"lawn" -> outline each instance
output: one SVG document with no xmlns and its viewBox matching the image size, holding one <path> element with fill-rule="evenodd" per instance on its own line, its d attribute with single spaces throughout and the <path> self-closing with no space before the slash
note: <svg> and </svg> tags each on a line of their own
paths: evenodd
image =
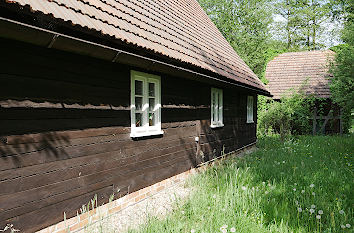
<svg viewBox="0 0 354 233">
<path fill-rule="evenodd" d="M 187 201 L 177 203 L 174 211 L 163 219 L 151 217 L 146 225 L 142 226 L 137 230 L 130 230 L 130 232 L 279 232 L 353 232 L 353 168 L 354 136 L 307 136 L 293 137 L 282 143 L 278 137 L 268 137 L 259 139 L 258 146 L 259 150 L 245 157 L 228 159 L 217 165 L 213 166 L 191 178 L 188 185 L 192 185 L 195 191 Z"/>
</svg>

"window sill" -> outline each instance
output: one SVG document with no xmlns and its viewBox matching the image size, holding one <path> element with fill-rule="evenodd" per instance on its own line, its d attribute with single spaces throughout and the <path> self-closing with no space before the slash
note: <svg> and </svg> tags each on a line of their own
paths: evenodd
<svg viewBox="0 0 354 233">
<path fill-rule="evenodd" d="M 248 121 L 245 123 L 250 124 L 254 123 L 254 121 Z"/>
<path fill-rule="evenodd" d="M 164 131 L 160 130 L 158 131 L 152 131 L 142 132 L 136 133 L 138 132 L 132 133 L 130 135 L 131 138 L 136 138 L 149 136 L 162 135 L 164 134 Z"/>
<path fill-rule="evenodd" d="M 220 123 L 218 124 L 213 124 L 209 126 L 212 128 L 220 128 L 224 126 L 224 124 Z"/>
</svg>

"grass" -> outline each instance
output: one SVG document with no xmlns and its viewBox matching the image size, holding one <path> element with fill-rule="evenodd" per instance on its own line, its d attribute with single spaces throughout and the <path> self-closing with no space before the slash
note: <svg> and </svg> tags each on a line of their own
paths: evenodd
<svg viewBox="0 0 354 233">
<path fill-rule="evenodd" d="M 192 195 L 187 201 L 178 203 L 172 213 L 162 219 L 151 217 L 146 225 L 129 232 L 282 232 L 353 232 L 353 168 L 354 136 L 308 136 L 292 137 L 283 142 L 277 137 L 268 137 L 260 139 L 258 144 L 259 150 L 245 157 L 229 159 L 198 174 L 191 179 L 189 185 L 193 186 L 195 190 Z"/>
</svg>

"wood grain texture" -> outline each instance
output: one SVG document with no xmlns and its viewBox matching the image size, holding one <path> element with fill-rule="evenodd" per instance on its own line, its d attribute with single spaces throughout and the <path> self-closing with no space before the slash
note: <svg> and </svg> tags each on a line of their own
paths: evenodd
<svg viewBox="0 0 354 233">
<path fill-rule="evenodd" d="M 0 61 L 7 66 L 0 70 L 0 159 L 0 229 L 7 223 L 11 223 L 23 232 L 33 232 L 62 220 L 64 210 L 70 218 L 97 193 L 101 204 L 107 202 L 110 195 L 119 189 L 118 197 L 145 187 L 190 169 L 221 154 L 233 151 L 256 140 L 256 124 L 246 124 L 246 104 L 248 92 L 223 85 L 214 87 L 223 88 L 224 98 L 224 127 L 214 129 L 210 128 L 210 85 L 206 82 L 189 80 L 160 73 L 155 73 L 161 76 L 162 124 L 163 135 L 134 139 L 130 138 L 130 71 L 133 67 L 117 64 L 48 49 L 43 49 L 17 42 L 4 41 L 0 38 L 0 49 L 4 54 Z M 8 61 L 17 58 L 20 53 L 22 58 L 16 60 L 16 64 Z M 194 139 L 197 135 L 200 139 L 197 144 Z"/>
</svg>

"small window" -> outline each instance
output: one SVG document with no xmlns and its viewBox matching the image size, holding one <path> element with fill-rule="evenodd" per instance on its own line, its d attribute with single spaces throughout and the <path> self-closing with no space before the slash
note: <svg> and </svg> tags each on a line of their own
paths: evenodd
<svg viewBox="0 0 354 233">
<path fill-rule="evenodd" d="M 131 71 L 131 137 L 138 137 L 154 135 L 163 134 L 163 131 L 161 131 L 161 102 L 160 81 L 160 77 L 155 75 L 135 71 Z"/>
<path fill-rule="evenodd" d="M 212 128 L 225 126 L 223 124 L 223 93 L 222 89 L 212 88 L 211 91 L 211 126 Z"/>
<path fill-rule="evenodd" d="M 247 123 L 254 123 L 253 116 L 253 98 L 254 100 L 253 96 L 248 96 L 247 103 Z"/>
</svg>

